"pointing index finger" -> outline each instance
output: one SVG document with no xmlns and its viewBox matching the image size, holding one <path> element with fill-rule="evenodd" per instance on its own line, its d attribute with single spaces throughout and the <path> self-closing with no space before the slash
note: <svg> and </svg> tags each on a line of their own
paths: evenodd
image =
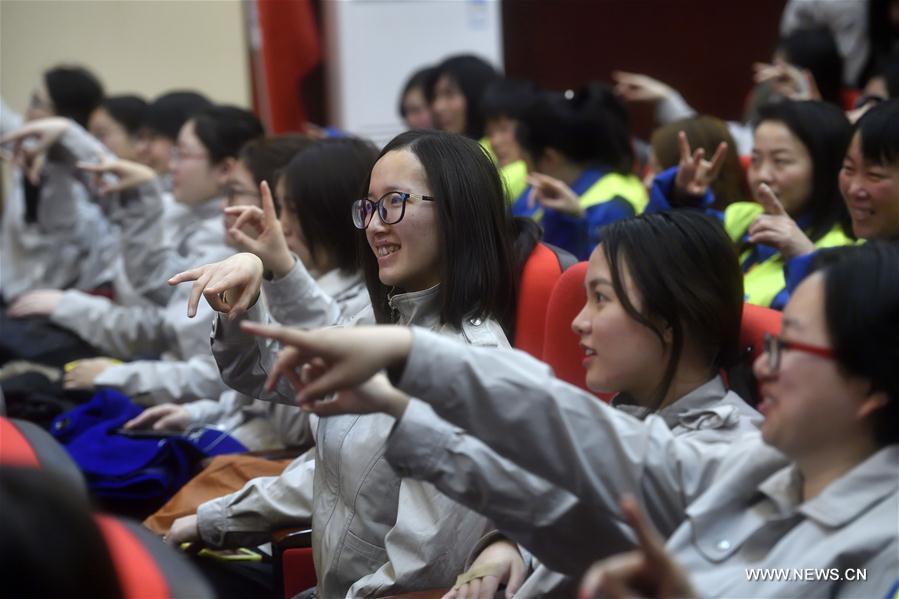
<svg viewBox="0 0 899 599">
<path fill-rule="evenodd" d="M 263 181 L 260 185 L 261 199 L 262 207 L 264 218 L 264 224 L 267 226 L 274 222 L 278 218 L 274 206 L 274 202 L 270 187 L 267 181 Z"/>
<path fill-rule="evenodd" d="M 759 184 L 759 200 L 763 207 L 766 214 L 774 215 L 777 216 L 786 215 L 787 213 L 783 206 L 773 191 L 766 183 Z"/>
</svg>

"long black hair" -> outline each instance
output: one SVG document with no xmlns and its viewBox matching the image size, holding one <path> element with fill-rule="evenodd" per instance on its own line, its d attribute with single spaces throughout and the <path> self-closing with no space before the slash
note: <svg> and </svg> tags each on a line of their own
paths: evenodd
<svg viewBox="0 0 899 599">
<path fill-rule="evenodd" d="M 609 263 L 615 293 L 628 315 L 654 333 L 664 347 L 666 330 L 670 332 L 670 352 L 663 376 L 657 387 L 650 409 L 658 409 L 669 391 L 688 337 L 692 347 L 704 352 L 710 378 L 722 368 L 734 366 L 740 358 L 739 339 L 743 304 L 743 277 L 733 243 L 716 220 L 698 211 L 687 209 L 643 215 L 612 223 L 603 228 L 601 246 Z M 624 270 L 629 274 L 640 300 L 641 310 L 636 309 L 634 298 L 628 296 L 624 283 Z"/>
<path fill-rule="evenodd" d="M 495 318 L 510 332 L 514 316 L 516 285 L 515 268 L 511 239 L 513 235 L 503 187 L 496 165 L 477 142 L 464 136 L 436 131 L 408 131 L 394 138 L 383 149 L 377 159 L 391 152 L 405 150 L 413 153 L 423 166 L 436 208 L 441 252 L 439 299 L 441 322 L 460 329 L 464 318 Z M 377 323 L 392 323 L 393 316 L 389 304 L 390 289 L 382 284 L 378 276 L 378 264 L 362 231 L 360 239 L 363 270 Z"/>
<path fill-rule="evenodd" d="M 403 87 L 399 97 L 398 108 L 398 112 L 401 118 L 406 119 L 404 101 L 407 95 L 413 90 L 420 89 L 424 95 L 428 82 L 432 79 L 435 68 L 432 66 L 426 66 L 419 69 L 410 75 Z"/>
<path fill-rule="evenodd" d="M 490 84 L 500 79 L 501 75 L 496 69 L 482 58 L 472 55 L 459 55 L 449 57 L 434 67 L 430 73 L 425 88 L 425 94 L 429 103 L 434 102 L 435 92 L 435 86 L 441 77 L 447 76 L 458 86 L 466 100 L 466 126 L 465 135 L 474 139 L 480 139 L 484 134 L 485 121 L 481 109 L 481 104 L 484 93 Z"/>
<path fill-rule="evenodd" d="M 105 538 L 91 514 L 87 499 L 65 479 L 54 471 L 0 465 L 0 502 L 3 506 L 3 516 L 0 520 L 0 572 L 4 581 L 5 595 L 13 597 L 59 597 L 69 595 L 114 599 L 125 596 Z"/>
<path fill-rule="evenodd" d="M 839 173 L 851 136 L 851 126 L 841 109 L 830 103 L 815 101 L 784 101 L 763 106 L 759 110 L 759 117 L 756 127 L 767 120 L 781 123 L 799 139 L 810 155 L 812 164 L 812 186 L 806 209 L 812 217 L 806 232 L 812 241 L 817 241 L 829 232 L 838 223 L 846 236 L 853 237 L 851 220 L 841 195 L 838 182 Z"/>
<path fill-rule="evenodd" d="M 335 267 L 347 274 L 358 271 L 361 247 L 355 241 L 351 207 L 354 201 L 363 196 L 367 180 L 377 155 L 377 150 L 370 142 L 351 137 L 320 140 L 310 145 L 295 156 L 280 173 L 285 187 L 284 207 L 296 216 L 311 257 L 316 261 L 322 252 L 332 259 Z"/>
</svg>

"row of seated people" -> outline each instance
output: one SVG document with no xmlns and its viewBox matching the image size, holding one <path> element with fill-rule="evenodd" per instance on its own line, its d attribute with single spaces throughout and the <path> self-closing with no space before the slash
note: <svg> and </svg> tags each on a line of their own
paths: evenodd
<svg viewBox="0 0 899 599">
<path fill-rule="evenodd" d="M 331 363 L 327 354 L 304 371 L 286 370 L 287 382 L 264 381 L 276 369 L 273 345 L 240 329 L 236 316 L 306 328 L 335 324 L 390 323 L 421 326 L 477 346 L 506 347 L 525 315 L 515 310 L 517 280 L 540 234 L 531 223 L 509 220 L 506 190 L 494 164 L 474 139 L 420 130 L 400 135 L 378 154 L 369 144 L 351 138 L 318 142 L 277 137 L 244 145 L 261 131 L 244 112 L 218 107 L 197 114 L 182 127 L 173 161 L 172 192 L 180 205 L 166 209 L 165 195 L 153 170 L 109 156 L 91 165 L 103 148 L 68 120 L 34 120 L 12 139 L 38 138 L 37 149 L 21 144 L 23 166 L 15 185 L 27 207 L 27 172 L 46 148 L 49 163 L 70 175 L 76 159 L 82 171 L 97 173 L 107 200 L 90 220 L 73 214 L 70 223 L 108 224 L 110 247 L 121 248 L 122 270 L 146 304 L 129 307 L 73 291 L 20 296 L 10 310 L 16 317 L 45 314 L 91 341 L 131 358 L 135 348 L 168 349 L 175 319 L 199 331 L 176 369 L 168 359 L 101 365 L 101 373 L 77 368 L 67 375 L 71 385 L 118 387 L 149 403 L 160 403 L 128 426 L 182 427 L 201 419 L 219 425 L 230 416 L 252 441 L 265 429 L 285 444 L 315 443 L 315 448 L 290 464 L 281 476 L 254 480 L 233 494 L 199 505 L 197 515 L 177 520 L 167 534 L 172 544 L 198 538 L 213 546 L 262 543 L 276 526 L 310 522 L 320 596 L 358 596 L 443 587 L 465 568 L 469 552 L 498 528 L 530 551 L 534 544 L 496 514 L 525 506 L 533 533 L 536 518 L 569 500 L 568 488 L 531 465 L 492 454 L 462 432 L 421 406 L 420 418 L 478 453 L 476 463 L 510 476 L 508 484 L 485 485 L 496 513 L 487 513 L 483 499 L 473 504 L 442 486 L 401 477 L 384 456 L 393 416 L 318 418 L 295 407 L 297 389 Z M 587 386 L 618 397 L 614 405 L 653 426 L 698 433 L 709 445 L 727 445 L 759 424 L 759 416 L 719 380 L 719 372 L 736 361 L 745 283 L 735 244 L 713 217 L 674 207 L 707 205 L 704 193 L 716 165 L 686 148 L 672 187 L 661 194 L 660 214 L 622 220 L 602 229 L 587 278 L 588 302 L 573 326 L 586 350 Z M 827 170 L 832 181 L 845 176 L 869 204 L 852 212 L 853 224 L 874 227 L 870 238 L 891 237 L 897 191 L 868 173 L 897 168 L 890 127 L 895 123 L 896 102 L 877 107 L 859 121 L 846 161 L 858 165 Z M 531 584 L 569 588 L 585 564 L 560 566 L 558 551 L 532 553 L 546 564 Z M 210 245 L 190 240 L 172 244 L 170 218 L 186 211 L 193 220 L 180 234 L 197 234 L 200 212 L 207 216 Z M 667 537 L 681 522 L 676 512 L 651 514 Z M 226 181 L 230 206 L 224 231 L 215 199 Z M 503 499 L 504 488 L 532 489 L 534 501 Z M 587 561 L 625 546 L 612 535 L 607 546 L 583 554 Z M 778 212 L 778 198 L 767 198 L 774 226 L 795 221 Z M 47 211 L 66 201 L 79 209 L 78 200 L 60 195 L 37 204 Z M 204 309 L 214 318 L 212 355 L 207 348 L 209 318 L 191 318 Z M 198 356 L 213 366 L 200 378 L 190 362 Z M 374 336 L 357 350 L 391 350 Z M 259 148 L 281 148 L 276 158 L 254 159 Z M 817 115 L 821 105 L 800 102 L 795 110 Z M 234 252 L 225 248 L 224 237 L 247 252 L 211 262 Z M 492 385 L 471 392 L 471 399 L 492 395 Z M 54 192 L 47 179 L 35 186 L 39 195 Z M 132 333 L 109 332 L 114 325 L 139 329 Z M 375 394 L 398 397 L 380 382 Z M 682 511 L 698 491 L 683 492 Z M 699 592 L 727 593 L 712 584 Z M 506 409 L 513 414 L 520 409 L 506 399 Z M 281 360 L 302 355 L 287 349 Z M 529 365 L 516 376 L 539 372 Z M 782 238 L 800 239 L 791 228 Z M 779 353 L 773 341 L 766 355 Z"/>
</svg>

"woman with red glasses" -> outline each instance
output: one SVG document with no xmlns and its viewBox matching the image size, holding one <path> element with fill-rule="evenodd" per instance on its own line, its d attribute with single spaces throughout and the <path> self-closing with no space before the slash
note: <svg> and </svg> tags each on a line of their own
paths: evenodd
<svg viewBox="0 0 899 599">
<path fill-rule="evenodd" d="M 387 459 L 402 475 L 429 481 L 455 499 L 502 523 L 500 528 L 551 567 L 577 576 L 618 537 L 616 523 L 633 520 L 633 508 L 618 506 L 623 495 L 632 494 L 654 523 L 674 519 L 680 523 L 654 555 L 631 556 L 632 568 L 616 580 L 631 585 L 627 592 L 663 596 L 885 596 L 899 570 L 899 369 L 899 252 L 894 246 L 877 242 L 822 254 L 820 269 L 801 284 L 784 310 L 782 334 L 754 364 L 762 386 L 764 421 L 760 433 L 750 433 L 723 449 L 676 438 L 666 427 L 638 421 L 553 378 L 547 367 L 521 353 L 466 348 L 416 328 L 386 327 L 336 331 L 277 332 L 273 335 L 292 346 L 281 359 L 272 377 L 288 372 L 304 361 L 314 360 L 305 373 L 310 383 L 297 395 L 302 405 L 321 414 L 380 411 L 394 415 L 398 421 L 388 440 Z M 487 464 L 457 459 L 458 438 L 415 435 L 405 415 L 416 412 L 422 399 L 440 416 L 467 431 L 471 438 L 556 486 L 564 502 L 548 502 L 545 497 L 521 497 L 522 510 L 498 509 L 491 499 L 495 477 Z M 369 376 L 387 367 L 399 390 Z M 356 388 L 325 399 L 327 392 Z"/>
</svg>

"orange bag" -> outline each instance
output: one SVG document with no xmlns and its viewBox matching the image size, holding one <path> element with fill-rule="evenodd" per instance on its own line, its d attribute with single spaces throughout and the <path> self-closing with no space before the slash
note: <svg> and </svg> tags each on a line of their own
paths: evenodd
<svg viewBox="0 0 899 599">
<path fill-rule="evenodd" d="M 228 454 L 214 457 L 208 466 L 187 483 L 166 503 L 156 512 L 143 521 L 144 526 L 159 535 L 167 533 L 174 521 L 179 517 L 194 514 L 202 503 L 240 490 L 248 481 L 256 477 L 280 475 L 292 460 L 273 460 L 241 454 Z"/>
</svg>

